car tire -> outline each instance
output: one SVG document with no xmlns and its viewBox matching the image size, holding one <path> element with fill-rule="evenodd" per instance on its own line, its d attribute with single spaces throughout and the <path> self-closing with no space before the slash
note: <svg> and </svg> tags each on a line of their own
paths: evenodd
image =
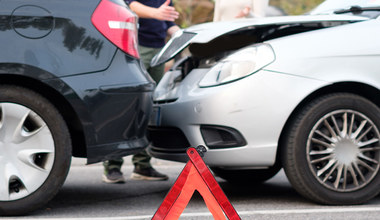
<svg viewBox="0 0 380 220">
<path fill-rule="evenodd" d="M 376 196 L 380 190 L 380 176 L 379 172 L 380 156 L 379 134 L 380 122 L 380 111 L 378 107 L 368 100 L 360 96 L 347 93 L 335 93 L 315 99 L 299 111 L 289 128 L 282 154 L 283 167 L 288 178 L 293 187 L 303 196 L 321 204 L 340 205 L 361 204 Z"/>
<path fill-rule="evenodd" d="M 69 132 L 66 124 L 63 118 L 55 106 L 39 94 L 23 87 L 8 85 L 0 85 L 0 215 L 22 215 L 34 210 L 46 204 L 58 192 L 65 180 L 71 163 L 71 142 Z"/>
<path fill-rule="evenodd" d="M 262 183 L 271 178 L 277 174 L 281 168 L 281 167 L 277 166 L 273 166 L 273 167 L 266 169 L 244 169 L 240 170 L 228 169 L 217 167 L 213 167 L 211 168 L 214 173 L 221 178 L 229 182 L 229 183 L 241 185 L 253 185 Z"/>
</svg>

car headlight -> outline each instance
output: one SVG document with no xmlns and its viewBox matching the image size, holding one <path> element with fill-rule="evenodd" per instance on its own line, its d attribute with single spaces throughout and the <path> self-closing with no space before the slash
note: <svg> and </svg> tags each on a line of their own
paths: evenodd
<svg viewBox="0 0 380 220">
<path fill-rule="evenodd" d="M 199 87 L 204 87 L 215 86 L 223 84 L 232 82 L 250 75 L 258 71 L 264 67 L 271 63 L 275 60 L 275 56 L 274 52 L 272 48 L 269 44 L 257 44 L 257 45 L 246 47 L 230 55 L 219 62 L 203 77 L 199 83 Z"/>
</svg>

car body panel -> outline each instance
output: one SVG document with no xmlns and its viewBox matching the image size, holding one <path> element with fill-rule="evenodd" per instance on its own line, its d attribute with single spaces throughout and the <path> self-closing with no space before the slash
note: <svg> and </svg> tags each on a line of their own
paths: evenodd
<svg viewBox="0 0 380 220">
<path fill-rule="evenodd" d="M 101 0 L 87 0 L 79 2 L 74 0 L 64 1 L 48 1 L 32 0 L 28 1 L 20 0 L 6 0 L 1 2 L 0 13 L 2 17 L 0 25 L 0 39 L 3 43 L 0 58 L 0 82 L 25 86 L 42 94 L 57 106 L 68 122 L 73 138 L 73 156 L 87 157 L 89 164 L 113 158 L 133 154 L 145 148 L 148 144 L 146 137 L 146 128 L 152 108 L 152 93 L 156 85 L 148 74 L 140 61 L 124 53 L 102 35 L 94 26 L 91 21 L 91 16 Z"/>
<path fill-rule="evenodd" d="M 268 41 L 276 53 L 276 61 L 264 68 L 267 70 L 284 72 L 306 77 L 334 82 L 345 81 L 355 81 L 360 82 L 377 87 L 380 85 L 380 78 L 376 77 L 380 68 L 380 63 L 376 61 L 380 59 L 380 42 L 376 39 L 380 34 L 380 20 L 377 19 L 368 21 L 340 26 L 328 29 L 313 31 L 280 39 Z M 287 45 L 298 45 L 296 47 Z M 309 44 L 311 40 L 314 44 Z"/>
<path fill-rule="evenodd" d="M 291 16 L 269 17 L 261 18 L 239 19 L 231 21 L 214 22 L 195 25 L 188 28 L 176 34 L 154 58 L 151 63 L 152 66 L 158 65 L 175 57 L 180 52 L 190 44 L 195 43 L 204 44 L 224 35 L 238 30 L 259 28 L 266 26 L 273 26 L 301 24 L 318 24 L 331 25 L 328 23 L 341 22 L 353 22 L 366 20 L 369 18 L 355 16 L 321 15 L 309 16 Z M 184 34 L 182 33 L 193 34 L 195 35 L 179 46 L 181 47 L 174 51 L 169 47 L 179 38 Z M 165 55 L 165 59 L 161 58 Z"/>
<path fill-rule="evenodd" d="M 145 71 L 137 60 L 128 57 L 120 51 L 118 51 L 110 67 L 105 71 L 84 74 L 47 80 L 46 83 L 57 89 L 66 96 L 71 105 L 76 107 L 76 111 L 82 121 L 84 133 L 86 131 L 87 154 L 88 162 L 91 163 L 113 157 L 129 155 L 140 151 L 147 146 L 148 142 L 145 136 L 146 132 L 147 121 L 150 115 L 152 108 L 152 92 L 155 88 L 155 84 L 143 75 L 137 75 L 136 72 L 141 72 Z"/>
<path fill-rule="evenodd" d="M 308 25 L 315 22 L 320 28 L 280 35 L 263 41 L 253 41 L 252 44 L 262 43 L 270 45 L 275 55 L 275 60 L 264 67 L 259 71 L 229 83 L 206 87 L 199 86 L 200 81 L 221 58 L 213 60 L 217 56 L 227 56 L 240 48 L 226 54 L 216 53 L 202 57 L 198 54 L 184 53 L 190 57 L 183 60 L 179 60 L 160 82 L 154 94 L 155 108 L 159 110 L 150 124 L 151 128 L 155 130 L 162 128 L 177 128 L 182 131 L 189 142 L 190 146 L 204 145 L 209 149 L 204 159 L 207 164 L 213 167 L 224 167 L 230 169 L 238 169 L 271 167 L 277 162 L 278 148 L 281 137 L 289 120 L 299 106 L 310 97 L 322 90 L 341 84 L 355 83 L 370 87 L 377 91 L 380 87 L 380 79 L 377 75 L 380 68 L 379 57 L 379 19 L 372 19 L 356 16 L 328 15 L 322 15 L 310 16 L 303 16 L 254 19 L 247 19 L 231 22 L 211 23 L 194 26 L 184 32 L 192 30 L 195 36 L 185 44 L 191 46 L 198 43 L 208 49 L 203 49 L 204 53 L 215 45 L 207 43 L 234 32 L 252 30 L 260 26 L 281 24 L 285 26 L 289 25 L 303 23 Z M 208 148 L 201 131 L 201 125 L 223 126 L 235 129 L 243 136 L 247 143 L 245 146 L 216 149 Z M 149 149 L 150 154 L 158 158 L 186 162 L 186 157 L 184 145 L 172 146 L 166 148 L 153 140 L 153 144 Z M 184 63 L 191 62 L 201 63 L 186 72 Z M 164 52 L 157 56 L 170 56 Z"/>
<path fill-rule="evenodd" d="M 204 43 L 208 42 L 217 37 L 233 31 L 238 30 L 244 28 L 253 28 L 257 26 L 280 25 L 288 24 L 311 23 L 335 22 L 350 21 L 361 21 L 366 20 L 369 18 L 354 16 L 328 15 L 316 15 L 312 16 L 308 15 L 302 16 L 285 16 L 273 17 L 255 18 L 239 19 L 230 21 L 226 21 L 207 23 L 197 25 L 187 28 L 186 31 L 190 32 L 194 32 L 198 34 L 188 43 Z"/>
<path fill-rule="evenodd" d="M 1 0 L 0 5 L 0 40 L 2 41 L 0 53 L 0 88 L 1 92 L 0 109 L 1 138 L 0 151 L 0 216 L 19 216 L 30 213 L 46 204 L 56 195 L 63 184 L 69 171 L 72 157 L 85 157 L 88 164 L 119 158 L 140 152 L 148 146 L 147 127 L 152 110 L 152 95 L 156 85 L 139 58 L 137 36 L 137 17 L 123 0 L 70 0 L 66 1 L 56 0 Z"/>
<path fill-rule="evenodd" d="M 100 1 L 87 1 L 83 4 L 78 4 L 75 0 L 61 2 L 53 1 L 45 1 L 43 8 L 38 6 L 40 1 L 34 0 L 26 2 L 22 0 L 8 0 L 1 3 L 6 7 L 0 7 L 0 14 L 2 14 L 1 34 L 0 39 L 3 42 L 8 42 L 11 38 L 13 43 L 7 43 L 2 45 L 2 50 L 7 51 L 6 56 L 1 56 L 1 63 L 21 63 L 27 65 L 38 67 L 57 76 L 65 76 L 103 70 L 107 68 L 111 61 L 116 51 L 116 47 L 102 36 L 95 28 L 87 28 L 93 26 L 87 14 L 83 14 L 84 10 L 92 14 Z M 41 17 L 37 12 L 46 11 L 50 16 Z M 40 20 L 40 25 L 35 25 L 35 20 Z M 37 8 L 40 10 L 36 12 L 32 11 Z M 21 46 L 28 43 L 27 47 Z M 19 45 L 17 48 L 13 45 Z"/>
<path fill-rule="evenodd" d="M 232 127 L 239 130 L 248 143 L 246 146 L 228 149 L 209 149 L 204 159 L 209 166 L 230 166 L 235 167 L 264 166 L 271 166 L 275 163 L 277 143 L 283 127 L 289 116 L 303 98 L 304 92 L 312 93 L 318 88 L 328 85 L 328 82 L 319 80 L 266 71 L 262 71 L 231 84 L 207 88 L 199 88 L 197 83 L 207 71 L 194 71 L 184 80 L 178 91 L 178 99 L 174 103 L 160 104 L 161 114 L 160 127 L 175 126 L 182 130 L 187 137 L 191 146 L 206 145 L 200 131 L 200 125 L 216 125 Z M 152 155 L 162 158 L 186 162 L 186 152 L 162 155 L 158 152 L 150 151 Z M 226 160 L 234 154 L 239 155 L 239 160 Z M 252 87 L 251 94 L 243 92 L 247 86 Z M 295 87 L 286 82 L 296 82 L 299 86 Z M 249 121 L 242 123 L 248 117 Z M 174 114 L 174 112 L 181 112 L 181 114 Z M 274 120 L 267 120 L 269 116 Z M 265 112 L 260 109 L 267 109 Z M 248 102 L 245 100 L 253 100 Z"/>
</svg>

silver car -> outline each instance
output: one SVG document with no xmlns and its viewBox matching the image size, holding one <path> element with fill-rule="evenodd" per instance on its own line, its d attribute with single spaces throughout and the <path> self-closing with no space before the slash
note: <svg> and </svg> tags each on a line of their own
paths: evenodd
<svg viewBox="0 0 380 220">
<path fill-rule="evenodd" d="M 150 121 L 150 133 L 152 145 L 149 149 L 150 154 L 158 158 L 184 162 L 188 160 L 184 150 L 191 146 L 204 145 L 208 150 L 203 159 L 215 173 L 229 182 L 251 184 L 262 182 L 272 177 L 283 167 L 292 186 L 301 194 L 316 202 L 324 204 L 357 204 L 365 202 L 377 195 L 380 190 L 380 90 L 380 4 L 379 0 L 355 1 L 331 0 L 323 3 L 308 15 L 275 17 L 238 20 L 229 22 L 207 23 L 185 29 L 169 42 L 151 63 L 158 64 L 174 58 L 178 61 L 159 83 L 154 95 L 154 113 Z"/>
</svg>

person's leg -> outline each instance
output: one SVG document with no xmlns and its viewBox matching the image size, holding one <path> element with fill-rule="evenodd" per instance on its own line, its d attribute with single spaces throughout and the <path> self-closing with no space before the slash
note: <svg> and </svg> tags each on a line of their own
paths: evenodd
<svg viewBox="0 0 380 220">
<path fill-rule="evenodd" d="M 151 157 L 149 156 L 145 150 L 144 150 L 132 156 L 132 162 L 134 166 L 139 168 L 140 169 L 146 169 L 151 167 L 150 161 Z"/>
<path fill-rule="evenodd" d="M 132 174 L 132 179 L 162 180 L 167 180 L 168 176 L 160 173 L 153 169 L 150 163 L 151 158 L 145 151 L 141 151 L 143 152 L 138 153 L 132 157 L 132 161 L 135 166 L 134 172 Z M 152 59 L 160 50 L 160 48 L 151 48 L 139 46 L 139 51 L 141 59 L 145 67 L 153 79 L 157 82 L 162 78 L 164 71 L 164 64 L 160 65 L 161 66 L 151 68 L 150 63 Z M 123 163 L 123 159 L 122 158 L 116 159 L 103 162 L 104 170 L 103 181 L 109 183 L 121 183 L 125 181 L 123 174 L 120 170 Z"/>
<path fill-rule="evenodd" d="M 147 154 L 148 153 L 144 150 L 132 156 L 132 162 L 135 167 L 133 172 L 131 175 L 131 179 L 146 180 L 167 180 L 169 176 L 162 174 L 157 171 L 151 166 L 150 161 L 151 157 Z M 160 50 L 160 48 L 152 48 L 146 47 L 139 45 L 139 51 L 141 59 L 145 67 L 152 78 L 158 83 L 162 77 L 164 73 L 164 64 L 154 67 L 150 67 L 150 63 L 153 58 Z"/>
<path fill-rule="evenodd" d="M 134 165 L 134 169 L 132 175 L 131 173 L 131 178 L 137 180 L 167 180 L 168 176 L 157 171 L 151 166 L 150 161 L 151 157 L 149 156 L 145 150 L 144 150 L 132 156 L 132 162 Z"/>
<path fill-rule="evenodd" d="M 120 158 L 116 159 L 110 160 L 103 162 L 104 169 L 103 178 L 103 182 L 110 183 L 124 183 L 125 181 L 123 174 L 121 171 L 121 169 L 123 162 L 124 162 L 122 158 Z"/>
<path fill-rule="evenodd" d="M 140 56 L 143 63 L 145 67 L 149 74 L 156 83 L 158 83 L 161 79 L 164 73 L 164 64 L 162 64 L 156 67 L 152 67 L 151 68 L 150 63 L 153 58 L 161 49 L 162 48 L 153 48 L 145 47 L 140 45 L 138 49 L 139 49 Z"/>
</svg>

